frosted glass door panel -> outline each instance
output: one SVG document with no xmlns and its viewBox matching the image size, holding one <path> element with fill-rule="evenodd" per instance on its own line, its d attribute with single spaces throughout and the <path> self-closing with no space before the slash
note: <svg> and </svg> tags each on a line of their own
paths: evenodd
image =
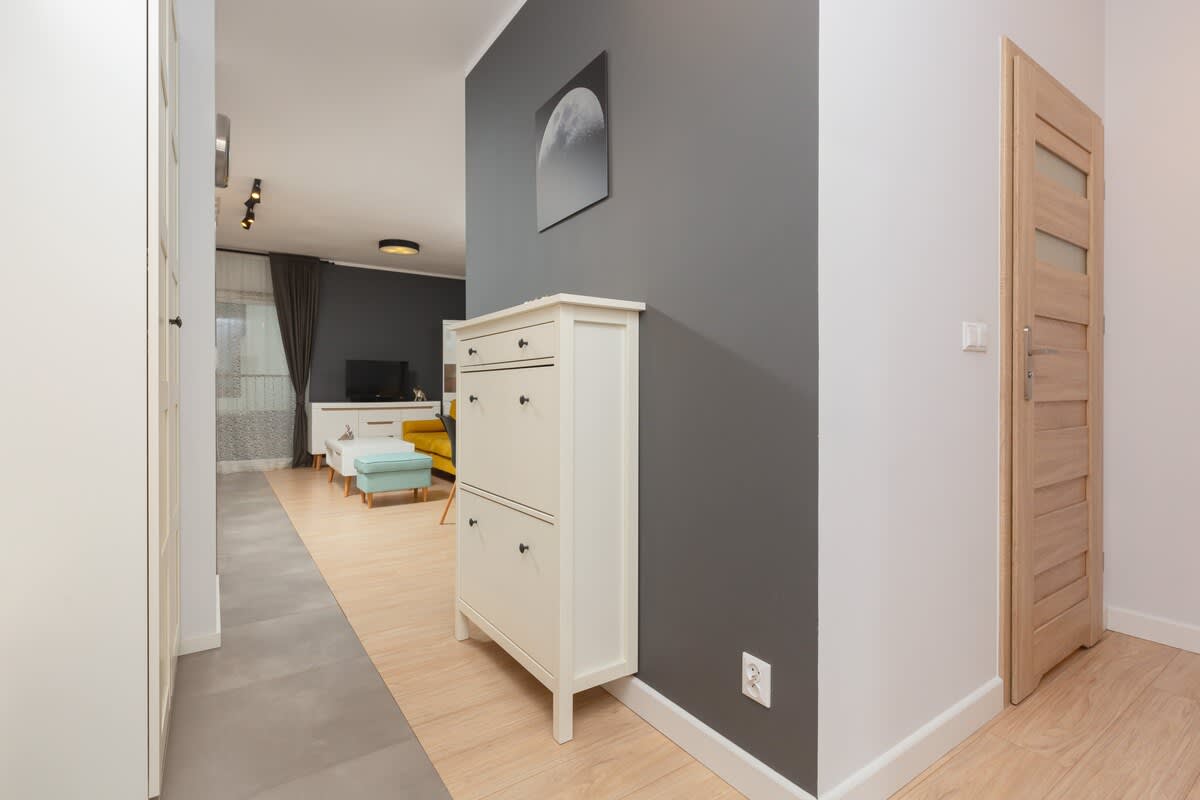
<svg viewBox="0 0 1200 800">
<path fill-rule="evenodd" d="M 1087 174 L 1038 143 L 1035 154 L 1035 168 L 1037 173 L 1053 181 L 1069 191 L 1082 197 L 1087 197 Z"/>
<path fill-rule="evenodd" d="M 1083 248 L 1040 230 L 1035 230 L 1035 247 L 1037 260 L 1061 269 L 1081 274 L 1086 274 L 1087 251 Z"/>
</svg>

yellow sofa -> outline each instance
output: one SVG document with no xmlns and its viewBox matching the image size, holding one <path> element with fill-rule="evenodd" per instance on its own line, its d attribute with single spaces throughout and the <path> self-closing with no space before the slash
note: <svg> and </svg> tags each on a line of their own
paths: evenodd
<svg viewBox="0 0 1200 800">
<path fill-rule="evenodd" d="M 413 444 L 416 452 L 429 455 L 432 459 L 432 468 L 452 476 L 456 474 L 451 457 L 451 448 L 449 437 L 440 419 L 432 420 L 407 420 L 402 423 L 402 439 Z M 456 401 L 452 401 L 450 409 L 450 417 L 456 419 Z"/>
</svg>

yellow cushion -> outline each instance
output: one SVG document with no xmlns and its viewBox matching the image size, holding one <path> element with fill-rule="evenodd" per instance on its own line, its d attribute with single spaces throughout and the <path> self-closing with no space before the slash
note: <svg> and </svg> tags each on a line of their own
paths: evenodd
<svg viewBox="0 0 1200 800">
<path fill-rule="evenodd" d="M 422 432 L 406 433 L 403 437 L 405 441 L 411 442 L 417 450 L 425 453 L 438 455 L 448 459 L 451 457 L 451 447 L 448 435 L 444 431 L 440 433 Z"/>
</svg>

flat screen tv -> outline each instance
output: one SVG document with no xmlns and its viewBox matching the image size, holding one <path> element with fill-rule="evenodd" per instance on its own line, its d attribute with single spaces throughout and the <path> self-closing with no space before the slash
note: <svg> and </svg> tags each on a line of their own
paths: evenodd
<svg viewBox="0 0 1200 800">
<path fill-rule="evenodd" d="M 397 401 L 404 400 L 404 394 L 407 368 L 407 361 L 353 360 L 346 360 L 346 396 L 350 402 Z"/>
</svg>

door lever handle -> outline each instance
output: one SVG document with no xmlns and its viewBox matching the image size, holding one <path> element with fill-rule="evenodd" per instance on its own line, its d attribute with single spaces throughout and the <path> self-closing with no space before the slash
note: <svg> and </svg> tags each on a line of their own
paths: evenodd
<svg viewBox="0 0 1200 800">
<path fill-rule="evenodd" d="M 1034 373 L 1030 359 L 1035 356 L 1042 355 L 1053 355 L 1058 353 L 1057 349 L 1051 348 L 1034 348 L 1031 326 L 1024 326 L 1023 330 L 1025 349 L 1024 380 L 1024 399 L 1028 401 L 1033 399 L 1033 393 Z"/>
</svg>

